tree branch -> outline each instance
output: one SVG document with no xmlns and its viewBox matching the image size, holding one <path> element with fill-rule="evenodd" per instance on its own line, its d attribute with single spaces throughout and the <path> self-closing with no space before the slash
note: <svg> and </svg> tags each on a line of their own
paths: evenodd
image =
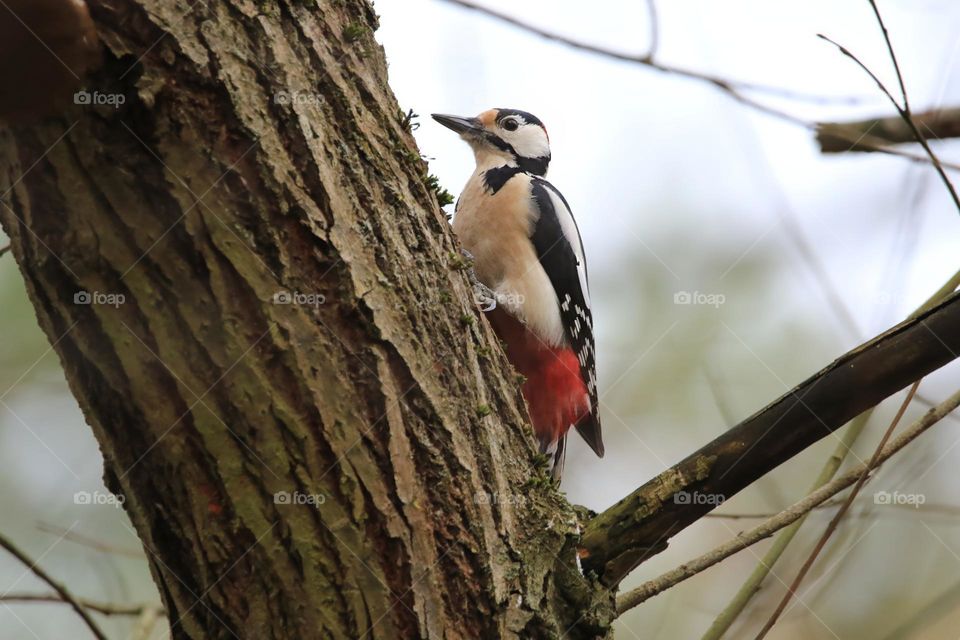
<svg viewBox="0 0 960 640">
<path fill-rule="evenodd" d="M 890 57 L 895 70 L 900 89 L 903 103 L 902 107 L 882 82 L 859 58 L 843 46 L 822 34 L 818 36 L 836 46 L 842 54 L 848 57 L 855 63 L 872 79 L 898 112 L 906 125 L 912 132 L 916 141 L 921 145 L 931 161 L 948 191 L 956 207 L 960 212 L 960 198 L 945 172 L 944 168 L 939 159 L 930 147 L 925 136 L 921 133 L 913 119 L 903 78 L 887 30 L 874 1 L 868 0 L 874 12 L 883 34 Z"/>
<path fill-rule="evenodd" d="M 137 604 L 127 605 L 103 602 L 81 598 L 75 598 L 76 602 L 81 606 L 92 611 L 109 616 L 113 615 L 122 616 L 141 616 L 144 612 L 149 610 L 158 612 L 160 616 L 164 614 L 163 608 L 158 605 Z M 0 597 L 0 602 L 13 603 L 52 603 L 71 604 L 56 593 L 47 594 L 25 593 L 10 593 Z"/>
<path fill-rule="evenodd" d="M 789 586 L 786 593 L 757 636 L 756 640 L 762 640 L 775 624 L 830 538 L 836 530 L 840 521 L 844 516 L 866 482 L 873 469 L 878 465 L 883 449 L 902 418 L 920 385 L 921 380 L 917 380 L 910 388 L 895 416 L 884 433 L 873 454 L 857 480 L 852 490 L 844 501 L 841 507 L 834 515 L 812 551 L 808 556 L 794 580 Z"/>
<path fill-rule="evenodd" d="M 960 294 L 955 294 L 917 317 L 906 321 L 848 353 L 771 404 L 656 477 L 586 524 L 581 541 L 582 566 L 599 574 L 606 585 L 617 584 L 644 559 L 664 549 L 668 539 L 778 465 L 829 434 L 866 409 L 954 359 L 960 356 Z"/>
<path fill-rule="evenodd" d="M 97 551 L 103 553 L 115 555 L 120 555 L 131 558 L 142 559 L 144 555 L 143 551 L 130 548 L 124 548 L 108 544 L 96 539 L 63 527 L 51 524 L 40 522 L 37 526 L 38 530 L 58 536 L 62 540 L 74 543 Z"/>
<path fill-rule="evenodd" d="M 642 65 L 660 72 L 707 83 L 720 90 L 736 101 L 747 107 L 789 123 L 818 132 L 822 128 L 835 152 L 845 151 L 852 148 L 891 155 L 926 164 L 936 164 L 928 154 L 915 154 L 905 150 L 889 148 L 883 138 L 855 128 L 848 131 L 843 125 L 818 124 L 760 102 L 744 94 L 745 91 L 760 93 L 773 97 L 814 103 L 857 104 L 858 98 L 816 96 L 779 87 L 773 87 L 709 74 L 685 68 L 662 63 L 654 59 L 657 34 L 651 30 L 651 45 L 646 53 L 636 54 L 619 51 L 568 37 L 486 7 L 471 0 L 442 0 L 448 3 L 474 11 L 545 39 L 582 51 L 620 61 Z M 940 166 L 945 169 L 960 170 L 958 165 L 941 161 Z M 655 6 L 650 2 L 650 20 L 656 20 Z"/>
<path fill-rule="evenodd" d="M 469 0 L 443 0 L 451 4 L 472 10 L 543 38 L 578 50 L 616 60 L 644 65 L 657 71 L 706 82 L 728 93 L 737 100 L 769 112 L 774 110 L 745 98 L 737 91 L 751 91 L 775 97 L 817 103 L 856 104 L 860 101 L 856 98 L 818 96 L 783 88 L 727 78 L 672 65 L 663 64 L 654 59 L 656 37 L 651 33 L 651 46 L 646 53 L 638 54 L 624 52 L 579 40 L 548 30 Z M 796 117 L 776 111 L 779 116 L 800 122 Z M 655 12 L 651 4 L 650 16 L 652 20 L 657 20 Z"/>
<path fill-rule="evenodd" d="M 744 533 L 703 555 L 678 567 L 623 594 L 617 599 L 617 609 L 619 616 L 654 596 L 767 537 L 796 521 L 812 510 L 857 481 L 863 474 L 869 463 L 865 463 L 852 469 L 758 526 Z M 877 467 L 898 452 L 960 405 L 960 390 L 929 411 L 883 449 L 877 461 Z"/>
<path fill-rule="evenodd" d="M 715 619 L 701 640 L 720 640 L 754 595 L 758 592 L 763 581 L 786 550 L 805 521 L 809 511 L 778 534 L 776 538 L 728 604 Z M 855 442 L 867 425 L 872 413 L 872 408 L 856 417 L 844 431 L 834 450 L 828 458 L 807 494 L 812 493 L 832 480 Z M 826 507 L 828 504 L 820 504 L 817 508 Z"/>
<path fill-rule="evenodd" d="M 780 533 L 729 603 L 718 615 L 703 636 L 702 640 L 718 640 L 723 636 L 751 599 L 759 590 L 762 583 L 789 545 L 809 514 L 806 514 Z M 818 489 L 830 481 L 837 472 L 855 442 L 867 425 L 873 412 L 872 408 L 854 418 L 839 440 L 833 452 L 823 466 L 808 494 Z M 913 318 L 945 298 L 956 288 L 960 270 L 940 288 L 908 317 Z M 923 402 L 918 394 L 917 399 L 932 408 L 936 404 Z M 830 502 L 819 507 L 832 506 Z M 841 299 L 841 309 L 845 308 Z"/>
<path fill-rule="evenodd" d="M 822 153 L 869 152 L 875 152 L 878 144 L 893 144 L 916 143 L 916 138 L 913 131 L 900 115 L 896 115 L 845 122 L 824 122 L 816 124 L 816 138 Z M 960 108 L 954 107 L 934 110 L 913 114 L 913 119 L 918 128 L 926 132 L 928 138 L 943 139 L 960 137 Z M 866 144 L 860 141 L 864 136 L 868 136 L 872 144 Z"/>
<path fill-rule="evenodd" d="M 650 61 L 655 58 L 659 44 L 659 18 L 656 4 L 656 0 L 646 0 L 648 17 L 650 23 L 649 30 L 649 40 L 647 52 L 645 58 Z"/>
<path fill-rule="evenodd" d="M 78 614 L 90 630 L 98 640 L 107 640 L 103 632 L 87 612 L 82 604 L 60 583 L 54 579 L 41 568 L 24 552 L 5 536 L 0 533 L 0 546 L 6 550 L 28 568 L 33 574 L 53 588 L 61 600 L 69 604 Z"/>
<path fill-rule="evenodd" d="M 534 442 L 517 382 L 488 322 L 479 322 L 458 249 L 399 104 L 388 88 L 385 55 L 374 37 L 378 20 L 368 0 L 313 3 L 159 2 L 155 0 L 86 0 L 103 46 L 104 65 L 83 82 L 89 95 L 53 119 L 0 132 L 0 217 L 36 313 L 103 453 L 105 484 L 122 502 L 141 540 L 176 639 L 219 638 L 242 629 L 244 637 L 440 637 L 450 628 L 467 637 L 603 637 L 613 618 L 613 595 L 589 582 L 575 569 L 576 513 L 548 483 L 540 481 Z"/>
</svg>

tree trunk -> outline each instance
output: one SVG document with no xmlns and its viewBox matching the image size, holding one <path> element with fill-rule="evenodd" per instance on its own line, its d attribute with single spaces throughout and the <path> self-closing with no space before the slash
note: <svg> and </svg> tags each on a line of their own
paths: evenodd
<svg viewBox="0 0 960 640">
<path fill-rule="evenodd" d="M 103 66 L 87 81 L 84 96 L 53 120 L 0 133 L 0 216 L 39 319 L 61 359 L 69 382 L 103 450 L 107 486 L 121 496 L 145 547 L 176 638 L 390 638 L 598 637 L 606 634 L 614 612 L 610 593 L 580 576 L 574 557 L 578 515 L 545 480 L 513 375 L 486 322 L 478 322 L 459 254 L 386 78 L 384 54 L 373 38 L 377 17 L 364 1 L 308 2 L 97 0 L 87 3 L 105 49 Z"/>
</svg>

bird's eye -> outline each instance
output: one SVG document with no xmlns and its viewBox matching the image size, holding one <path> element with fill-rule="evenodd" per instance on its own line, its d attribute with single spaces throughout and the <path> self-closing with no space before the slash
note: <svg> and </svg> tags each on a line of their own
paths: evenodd
<svg viewBox="0 0 960 640">
<path fill-rule="evenodd" d="M 519 125 L 516 119 L 512 118 L 508 118 L 502 121 L 502 127 L 508 131 L 513 131 L 517 130 Z"/>
</svg>

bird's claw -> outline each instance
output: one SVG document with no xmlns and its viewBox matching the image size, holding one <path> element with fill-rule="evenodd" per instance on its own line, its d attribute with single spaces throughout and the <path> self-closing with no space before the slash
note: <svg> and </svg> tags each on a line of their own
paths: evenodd
<svg viewBox="0 0 960 640">
<path fill-rule="evenodd" d="M 489 312 L 496 308 L 497 304 L 496 294 L 493 290 L 475 279 L 475 274 L 473 278 L 474 290 L 474 299 L 477 305 L 485 312 Z"/>
<path fill-rule="evenodd" d="M 482 311 L 487 312 L 491 311 L 496 308 L 497 304 L 496 293 L 490 288 L 481 282 L 477 276 L 473 266 L 467 270 L 467 274 L 473 286 L 475 303 L 479 306 Z M 473 263 L 473 256 L 469 251 L 462 249 L 463 256 L 470 262 Z"/>
</svg>

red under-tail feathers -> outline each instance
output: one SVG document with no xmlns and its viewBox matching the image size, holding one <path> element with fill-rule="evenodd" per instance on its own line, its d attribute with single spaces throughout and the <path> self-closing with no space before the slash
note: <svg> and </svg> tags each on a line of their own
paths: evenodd
<svg viewBox="0 0 960 640">
<path fill-rule="evenodd" d="M 590 405 L 588 389 L 580 374 L 578 361 L 575 353 L 568 347 L 551 347 L 534 335 L 525 325 L 503 310 L 496 308 L 488 314 L 495 332 L 506 345 L 507 356 L 515 368 L 526 378 L 521 390 L 527 402 L 530 416 L 542 452 L 554 452 L 557 458 L 562 458 L 564 438 L 570 427 L 590 417 Z M 554 475 L 558 475 L 560 469 L 556 467 Z"/>
</svg>

